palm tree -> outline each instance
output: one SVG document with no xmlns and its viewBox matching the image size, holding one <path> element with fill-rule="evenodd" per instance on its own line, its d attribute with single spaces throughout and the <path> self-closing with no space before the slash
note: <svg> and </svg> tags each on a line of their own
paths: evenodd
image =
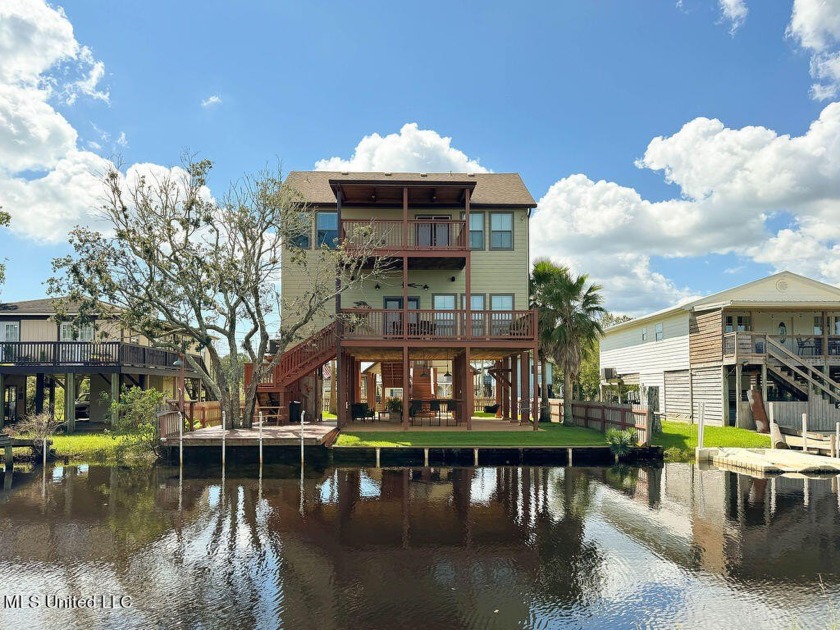
<svg viewBox="0 0 840 630">
<path fill-rule="evenodd" d="M 572 383 L 577 379 L 583 358 L 603 333 L 601 319 L 606 312 L 602 306 L 601 286 L 588 283 L 588 275 L 573 276 L 567 267 L 558 266 L 547 259 L 540 259 L 535 262 L 531 277 L 531 307 L 538 310 L 541 361 L 549 358 L 563 373 L 564 408 L 563 412 L 564 424 L 571 421 L 571 403 Z M 543 375 L 543 392 L 545 392 L 545 379 Z M 543 361 L 543 374 L 545 375 L 545 365 Z"/>
</svg>

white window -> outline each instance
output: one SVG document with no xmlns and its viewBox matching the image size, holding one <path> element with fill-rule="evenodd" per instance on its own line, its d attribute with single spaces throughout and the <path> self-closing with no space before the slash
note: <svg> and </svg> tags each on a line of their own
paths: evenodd
<svg viewBox="0 0 840 630">
<path fill-rule="evenodd" d="M 647 329 L 648 328 L 644 327 L 641 330 L 641 339 L 643 342 L 647 341 L 648 336 L 647 333 Z"/>
<path fill-rule="evenodd" d="M 16 321 L 14 322 L 3 322 L 0 326 L 0 341 L 5 342 L 18 342 L 20 339 L 20 323 Z"/>
<path fill-rule="evenodd" d="M 88 323 L 75 328 L 71 322 L 62 322 L 60 330 L 60 341 L 92 342 L 94 338 L 94 329 L 92 324 Z"/>
<path fill-rule="evenodd" d="M 664 328 L 662 323 L 658 323 L 656 324 L 655 325 L 655 340 L 658 341 L 664 339 Z"/>
<path fill-rule="evenodd" d="M 822 316 L 815 316 L 814 321 L 813 334 L 818 336 L 823 334 Z"/>
</svg>

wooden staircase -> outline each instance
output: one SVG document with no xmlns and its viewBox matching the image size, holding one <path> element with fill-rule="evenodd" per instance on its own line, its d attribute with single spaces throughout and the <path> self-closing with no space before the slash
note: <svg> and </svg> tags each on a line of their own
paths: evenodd
<svg viewBox="0 0 840 630">
<path fill-rule="evenodd" d="M 264 375 L 257 387 L 257 396 L 258 410 L 262 411 L 266 420 L 284 421 L 288 419 L 288 404 L 293 398 L 296 383 L 302 378 L 310 374 L 320 366 L 336 357 L 337 347 L 337 327 L 335 321 L 281 355 L 276 365 L 270 373 Z M 253 376 L 253 365 L 245 364 L 245 384 L 249 384 Z"/>
<path fill-rule="evenodd" d="M 801 358 L 768 336 L 767 341 L 768 358 L 773 359 L 767 363 L 768 369 L 792 390 L 797 391 L 806 396 L 812 391 L 833 403 L 840 403 L 840 384 L 830 378 L 828 374 L 806 363 L 802 362 Z"/>
</svg>

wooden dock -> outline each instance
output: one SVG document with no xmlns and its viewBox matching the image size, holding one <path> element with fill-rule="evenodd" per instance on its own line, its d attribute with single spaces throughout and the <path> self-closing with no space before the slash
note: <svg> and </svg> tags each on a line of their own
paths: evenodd
<svg viewBox="0 0 840 630">
<path fill-rule="evenodd" d="M 710 463 L 719 468 L 737 471 L 742 471 L 764 475 L 777 475 L 793 473 L 810 474 L 840 474 L 840 459 L 795 451 L 782 449 L 740 448 L 704 448 L 697 450 L 697 461 Z"/>
<path fill-rule="evenodd" d="M 263 427 L 262 438 L 264 447 L 283 446 L 300 446 L 301 438 L 301 426 L 297 424 L 286 424 L 284 425 Z M 303 428 L 303 438 L 304 446 L 328 446 L 337 438 L 338 430 L 335 422 L 323 421 L 325 422 L 304 423 Z M 222 444 L 222 430 L 220 425 L 183 433 L 183 448 L 212 446 L 219 448 Z M 259 425 L 247 429 L 227 429 L 224 433 L 225 447 L 257 447 L 260 440 Z M 179 447 L 179 435 L 171 434 L 161 438 L 162 445 L 166 447 Z"/>
</svg>

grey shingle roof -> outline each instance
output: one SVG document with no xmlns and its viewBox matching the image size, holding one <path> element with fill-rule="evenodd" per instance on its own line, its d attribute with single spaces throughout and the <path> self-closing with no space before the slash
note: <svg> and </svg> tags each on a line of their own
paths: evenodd
<svg viewBox="0 0 840 630">
<path fill-rule="evenodd" d="M 458 173 L 403 173 L 316 171 L 291 171 L 285 181 L 301 194 L 308 203 L 321 205 L 336 204 L 336 198 L 329 181 L 364 182 L 381 182 L 382 185 L 407 183 L 412 184 L 476 184 L 470 199 L 474 205 L 505 205 L 527 207 L 535 207 L 536 203 L 518 173 L 478 173 L 474 174 Z"/>
</svg>

